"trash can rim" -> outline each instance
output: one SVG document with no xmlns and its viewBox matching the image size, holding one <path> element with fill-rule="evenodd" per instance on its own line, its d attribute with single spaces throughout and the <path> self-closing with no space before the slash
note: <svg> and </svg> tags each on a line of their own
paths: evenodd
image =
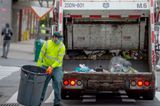
<svg viewBox="0 0 160 106">
<path fill-rule="evenodd" d="M 38 75 L 48 75 L 44 72 L 45 73 L 37 73 L 29 71 L 23 68 L 25 66 L 35 66 L 33 65 L 24 65 L 21 67 L 21 71 L 23 71 L 31 74 Z M 42 68 L 42 69 L 44 68 L 40 67 L 38 68 Z M 37 67 L 38 67 L 38 66 L 37 65 Z"/>
</svg>

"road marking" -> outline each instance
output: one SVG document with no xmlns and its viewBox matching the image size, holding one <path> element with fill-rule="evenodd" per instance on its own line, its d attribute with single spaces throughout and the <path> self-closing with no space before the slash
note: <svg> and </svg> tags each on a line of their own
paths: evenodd
<svg viewBox="0 0 160 106">
<path fill-rule="evenodd" d="M 160 92 L 156 92 L 156 95 L 155 95 L 159 102 L 160 100 Z"/>
<path fill-rule="evenodd" d="M 54 91 L 53 89 L 50 95 L 46 101 L 43 103 L 52 103 L 54 98 Z"/>
<path fill-rule="evenodd" d="M 13 95 L 6 103 L 17 103 L 17 101 L 18 91 L 16 91 Z"/>
<path fill-rule="evenodd" d="M 15 72 L 19 71 L 20 68 L 18 67 L 10 67 L 4 66 L 0 66 L 0 80 L 10 75 Z"/>
<path fill-rule="evenodd" d="M 119 91 L 121 99 L 122 99 L 122 102 L 135 103 L 137 101 L 134 99 L 132 99 L 128 97 L 128 94 L 127 96 L 125 91 Z"/>
<path fill-rule="evenodd" d="M 89 102 L 93 102 L 91 103 L 96 102 L 96 95 L 83 95 L 83 97 L 82 102 L 86 103 Z"/>
</svg>

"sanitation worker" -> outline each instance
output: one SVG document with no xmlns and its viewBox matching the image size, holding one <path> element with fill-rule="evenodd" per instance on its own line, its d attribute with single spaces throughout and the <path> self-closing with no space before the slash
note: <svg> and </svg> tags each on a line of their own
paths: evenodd
<svg viewBox="0 0 160 106">
<path fill-rule="evenodd" d="M 63 58 L 65 54 L 65 47 L 63 43 L 63 39 L 62 35 L 58 32 L 55 32 L 52 36 L 51 40 L 49 40 L 44 43 L 42 48 L 40 54 L 37 65 L 46 69 L 46 72 L 48 75 L 44 85 L 43 92 L 42 91 L 40 106 L 43 100 L 44 100 L 45 94 L 48 84 L 52 78 L 52 86 L 54 90 L 54 106 L 61 106 L 61 90 L 63 77 L 62 66 L 63 62 Z"/>
</svg>

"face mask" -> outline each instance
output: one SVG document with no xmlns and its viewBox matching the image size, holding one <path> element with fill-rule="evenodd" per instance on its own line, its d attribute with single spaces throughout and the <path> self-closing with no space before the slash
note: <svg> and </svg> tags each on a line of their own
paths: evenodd
<svg viewBox="0 0 160 106">
<path fill-rule="evenodd" d="M 54 42 L 57 44 L 61 44 L 59 43 L 62 41 L 58 40 Z"/>
</svg>

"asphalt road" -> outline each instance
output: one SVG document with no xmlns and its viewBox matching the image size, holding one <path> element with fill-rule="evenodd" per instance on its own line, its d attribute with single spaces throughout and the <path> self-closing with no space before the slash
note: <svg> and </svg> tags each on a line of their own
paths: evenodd
<svg viewBox="0 0 160 106">
<path fill-rule="evenodd" d="M 139 100 L 129 99 L 125 93 L 125 92 L 112 93 L 108 93 L 104 95 L 85 95 L 85 98 L 81 100 L 63 100 L 62 102 L 64 106 L 159 106 L 160 104 L 160 92 L 158 91 L 157 90 L 155 99 L 153 101 L 145 100 Z M 19 84 L 20 78 L 20 73 L 19 68 L 15 67 L 0 67 L 1 71 L 0 69 L 0 104 L 17 104 L 17 97 Z M 52 106 L 53 104 L 53 93 L 52 88 L 50 83 L 49 85 L 44 102 L 42 105 L 45 106 Z M 3 72 L 2 74 L 2 69 L 7 71 L 5 73 Z"/>
</svg>

